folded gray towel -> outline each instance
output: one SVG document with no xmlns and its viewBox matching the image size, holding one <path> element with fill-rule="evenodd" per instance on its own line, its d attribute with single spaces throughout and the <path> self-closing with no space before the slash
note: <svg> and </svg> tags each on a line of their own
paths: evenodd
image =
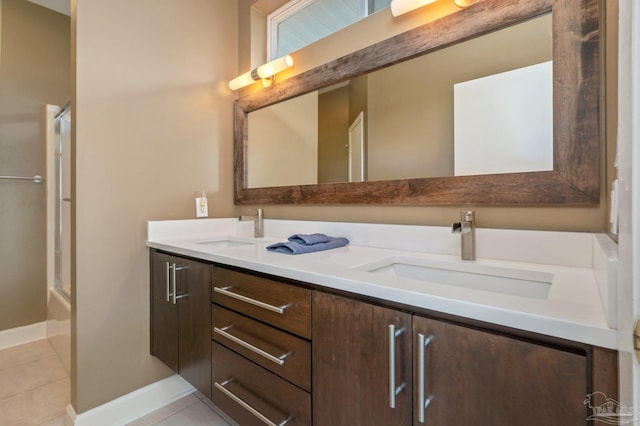
<svg viewBox="0 0 640 426">
<path fill-rule="evenodd" d="M 272 244 L 265 248 L 269 251 L 293 255 L 326 250 L 344 246 L 349 243 L 348 239 L 341 237 L 329 237 L 323 234 L 313 234 L 309 235 L 301 234 L 296 234 L 289 238 L 287 242 L 280 242 Z M 305 243 L 305 241 L 310 241 L 310 243 Z M 322 241 L 313 243 L 315 242 L 312 241 Z"/>
</svg>

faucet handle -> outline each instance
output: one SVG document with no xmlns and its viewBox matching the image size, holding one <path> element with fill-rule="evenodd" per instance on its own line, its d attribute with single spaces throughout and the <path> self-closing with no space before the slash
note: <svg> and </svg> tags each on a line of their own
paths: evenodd
<svg viewBox="0 0 640 426">
<path fill-rule="evenodd" d="M 468 211 L 461 211 L 460 213 L 460 217 L 461 221 L 470 222 L 474 222 L 475 220 L 475 211 L 470 210 Z"/>
<path fill-rule="evenodd" d="M 264 216 L 264 212 L 262 208 L 256 208 L 254 209 L 249 209 L 249 211 L 254 212 L 256 216 L 257 220 L 261 221 L 262 220 Z"/>
</svg>

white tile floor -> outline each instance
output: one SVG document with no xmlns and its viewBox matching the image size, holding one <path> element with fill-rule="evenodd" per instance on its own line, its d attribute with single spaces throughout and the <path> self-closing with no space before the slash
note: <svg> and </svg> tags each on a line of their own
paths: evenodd
<svg viewBox="0 0 640 426">
<path fill-rule="evenodd" d="M 67 373 L 52 346 L 46 339 L 5 349 L 0 351 L 0 426 L 33 426 L 37 425 L 58 426 L 65 426 L 66 409 L 70 399 L 70 381 Z"/>
<path fill-rule="evenodd" d="M 66 408 L 70 401 L 70 378 L 49 341 L 45 339 L 30 343 L 0 350 L 0 426 L 66 426 Z M 195 393 L 166 406 L 130 424 L 136 426 L 189 426 L 193 425 L 228 426 L 232 425 L 217 413 L 209 400 L 199 393 Z"/>
<path fill-rule="evenodd" d="M 230 423 L 217 413 L 208 399 L 199 393 L 194 393 L 162 408 L 140 419 L 129 424 L 128 426 L 172 426 L 195 425 L 224 426 L 230 426 L 235 423 Z"/>
</svg>

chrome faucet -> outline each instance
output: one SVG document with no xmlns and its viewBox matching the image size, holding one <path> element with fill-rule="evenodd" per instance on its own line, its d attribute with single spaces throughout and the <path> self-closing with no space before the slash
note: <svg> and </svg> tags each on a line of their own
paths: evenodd
<svg viewBox="0 0 640 426">
<path fill-rule="evenodd" d="M 248 209 L 256 213 L 253 215 L 239 216 L 239 221 L 254 221 L 254 238 L 260 238 L 264 237 L 264 220 L 263 209 L 260 208 L 256 209 Z"/>
<path fill-rule="evenodd" d="M 475 245 L 475 211 L 462 211 L 460 214 L 460 222 L 456 222 L 452 224 L 452 233 L 461 233 L 461 260 L 476 260 Z"/>
</svg>

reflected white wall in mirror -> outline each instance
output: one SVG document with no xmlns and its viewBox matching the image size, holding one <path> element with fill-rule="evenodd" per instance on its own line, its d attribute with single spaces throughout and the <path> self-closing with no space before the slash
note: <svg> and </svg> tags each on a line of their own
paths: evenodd
<svg viewBox="0 0 640 426">
<path fill-rule="evenodd" d="M 349 128 L 349 142 L 348 146 L 349 154 L 349 182 L 359 182 L 366 181 L 366 152 L 365 133 L 364 129 L 365 125 L 365 116 L 364 112 L 360 112 Z"/>
<path fill-rule="evenodd" d="M 456 176 L 520 172 L 546 171 L 553 170 L 553 73 L 552 61 L 455 84 L 454 89 L 454 172 Z"/>
<path fill-rule="evenodd" d="M 248 176 L 248 188 L 267 186 L 283 186 L 301 184 L 317 184 L 318 172 L 318 92 L 313 92 L 284 102 L 253 112 L 249 124 L 248 131 L 251 136 L 251 143 L 247 150 L 247 162 L 252 165 L 251 172 Z"/>
</svg>

